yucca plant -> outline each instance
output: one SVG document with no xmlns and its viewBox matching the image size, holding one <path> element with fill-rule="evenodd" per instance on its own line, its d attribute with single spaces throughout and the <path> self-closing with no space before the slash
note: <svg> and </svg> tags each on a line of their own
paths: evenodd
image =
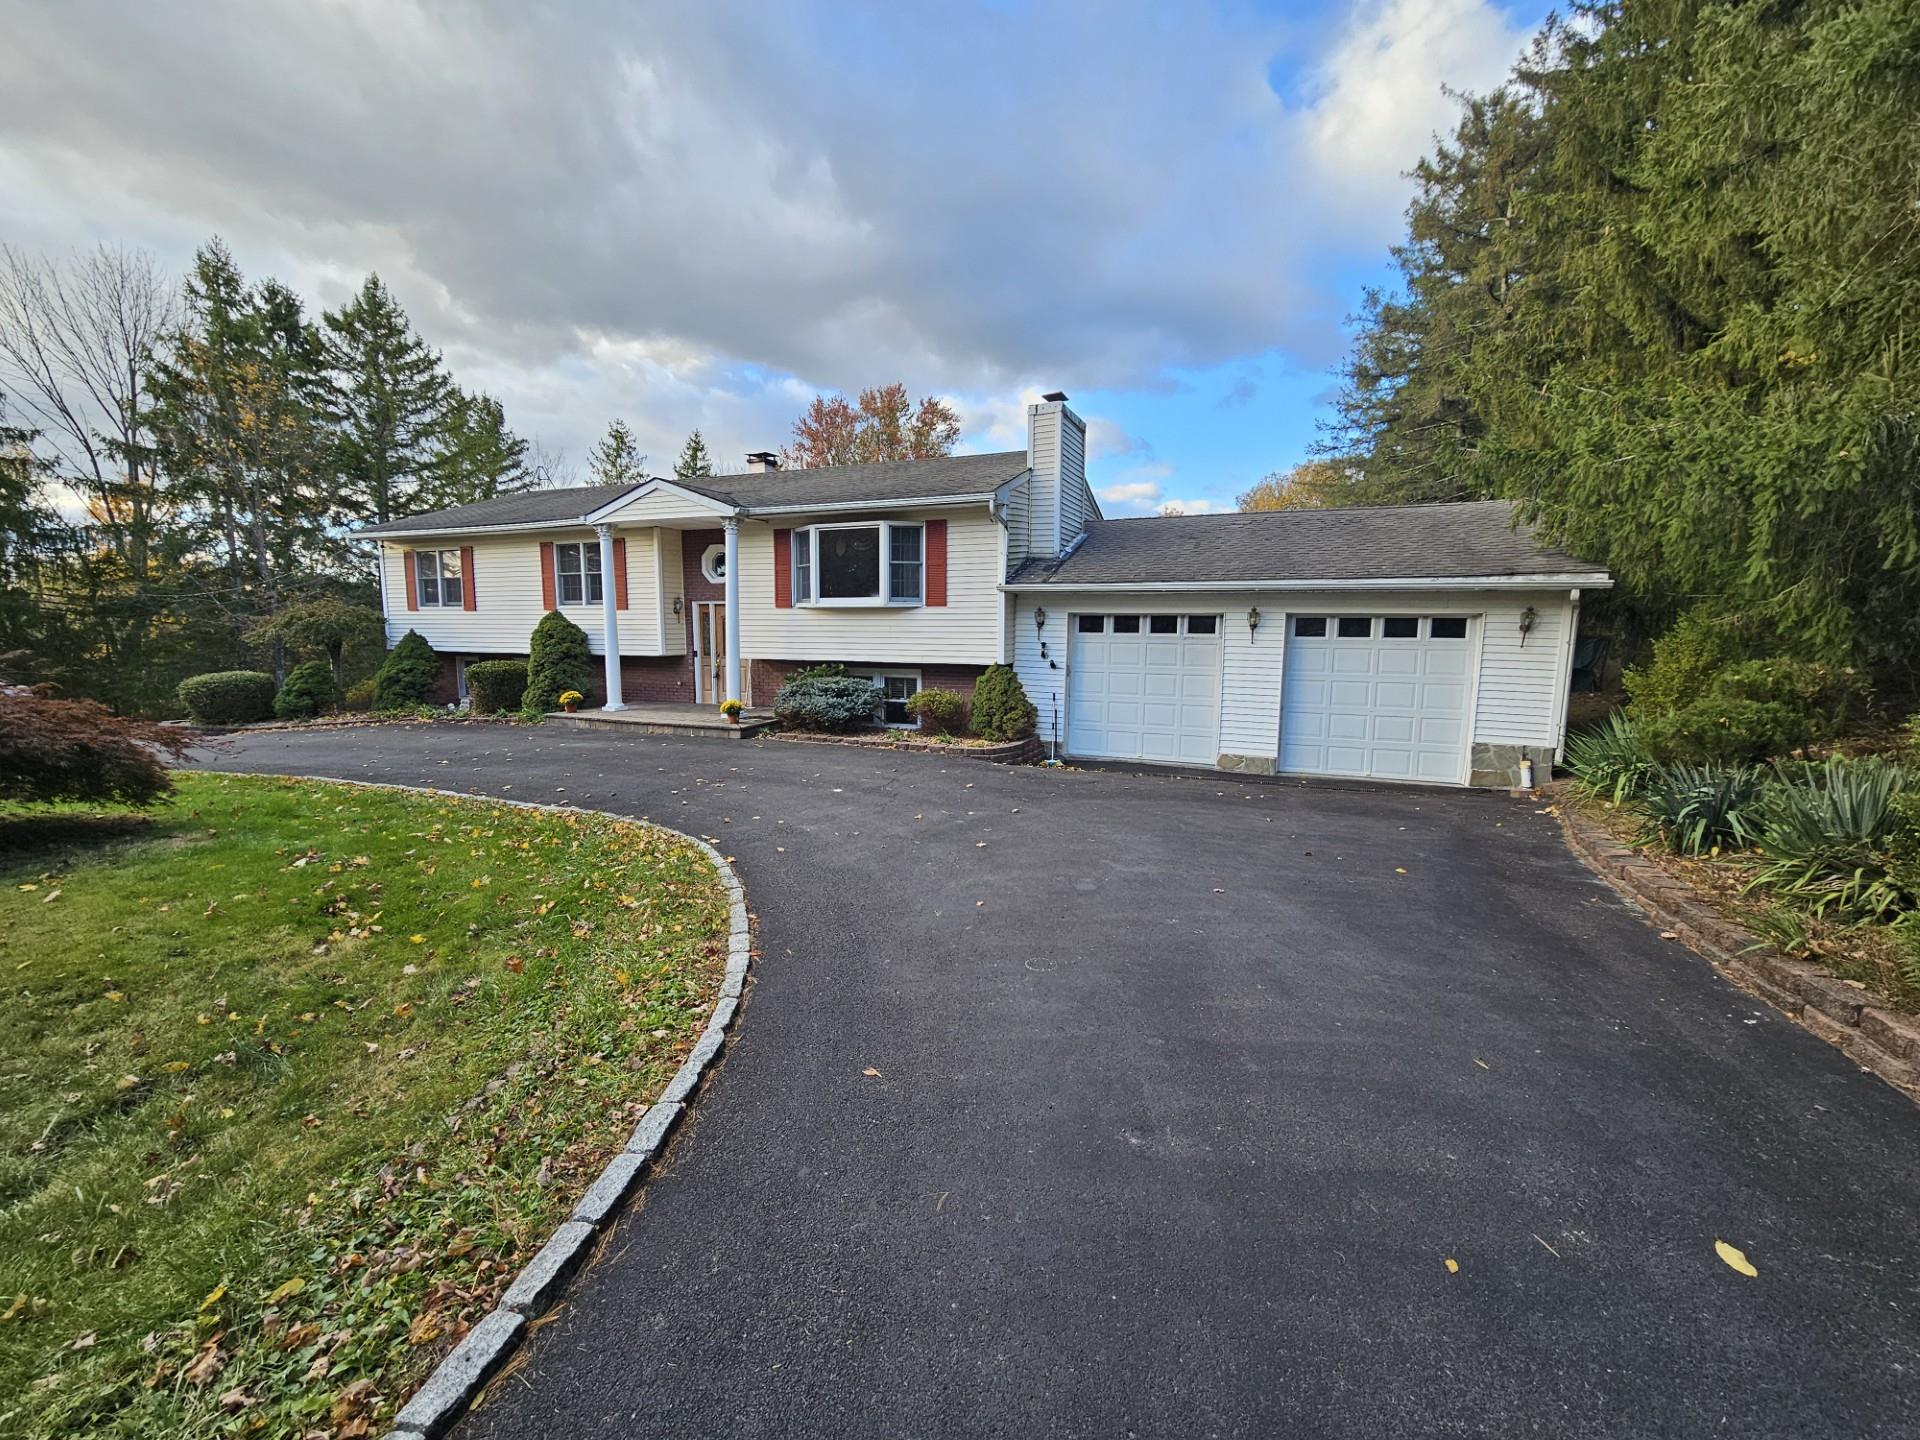
<svg viewBox="0 0 1920 1440">
<path fill-rule="evenodd" d="M 1878 757 L 1848 759 L 1836 756 L 1819 765 L 1778 767 L 1762 808 L 1760 845 L 1767 861 L 1749 884 L 1789 895 L 1821 914 L 1830 909 L 1883 919 L 1908 901 L 1890 877 L 1888 843 L 1899 820 L 1894 802 L 1913 782 L 1911 771 Z"/>
<path fill-rule="evenodd" d="M 1658 768 L 1648 755 L 1631 721 L 1617 710 L 1594 728 L 1566 738 L 1566 764 L 1584 790 L 1617 804 L 1638 794 Z"/>
<path fill-rule="evenodd" d="M 1658 840 L 1680 854 L 1703 855 L 1730 847 L 1747 848 L 1759 838 L 1759 805 L 1763 792 L 1762 772 L 1756 767 L 1678 763 L 1659 768 L 1646 784 L 1641 802 L 1650 823 L 1642 843 Z"/>
</svg>

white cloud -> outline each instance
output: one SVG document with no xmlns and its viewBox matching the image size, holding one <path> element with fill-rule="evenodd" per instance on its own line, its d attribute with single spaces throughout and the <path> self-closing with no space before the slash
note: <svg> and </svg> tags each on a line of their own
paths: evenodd
<svg viewBox="0 0 1920 1440">
<path fill-rule="evenodd" d="M 919 7 L 872 7 L 855 26 L 814 0 L 770 7 L 589 1 L 558 7 L 406 0 L 203 0 L 189 7 L 71 0 L 13 8 L 0 58 L 0 184 L 10 239 L 53 249 L 102 239 L 150 247 L 172 265 L 219 232 L 250 275 L 275 274 L 321 304 L 336 304 L 377 269 L 466 383 L 500 394 L 515 427 L 580 451 L 619 413 L 664 455 L 700 424 L 721 455 L 780 442 L 808 395 L 899 378 L 952 399 L 965 415 L 969 449 L 1023 447 L 1026 403 L 1043 389 L 1118 390 L 1161 384 L 1167 372 L 1275 350 L 1316 365 L 1336 354 L 1349 297 L 1329 277 L 1391 230 L 1405 191 L 1397 179 L 1450 111 L 1437 87 L 1496 79 L 1516 41 L 1488 0 L 1369 0 L 1322 55 L 1307 51 L 1302 28 L 1237 7 L 1182 9 L 1176 24 L 1151 0 L 1086 0 L 927 14 Z M 1282 55 L 1319 77 L 1318 98 L 1302 111 L 1272 93 L 1266 67 Z M 1153 454 L 1143 439 L 1089 416 L 1095 458 Z M 1042 87 L 1009 83 L 1031 54 L 1073 55 Z"/>
<path fill-rule="evenodd" d="M 1504 79 L 1523 47 L 1528 30 L 1516 28 L 1486 0 L 1364 0 L 1319 71 L 1320 93 L 1307 112 L 1307 149 L 1323 198 L 1337 208 L 1331 217 L 1363 233 L 1393 234 L 1408 196 L 1407 172 L 1431 147 L 1434 134 L 1450 132 L 1459 109 L 1442 87 L 1481 92 Z"/>
<path fill-rule="evenodd" d="M 1114 506 L 1135 506 L 1148 505 L 1158 501 L 1162 486 L 1156 481 L 1144 480 L 1117 484 L 1100 488 L 1097 493 L 1100 500 Z"/>
</svg>

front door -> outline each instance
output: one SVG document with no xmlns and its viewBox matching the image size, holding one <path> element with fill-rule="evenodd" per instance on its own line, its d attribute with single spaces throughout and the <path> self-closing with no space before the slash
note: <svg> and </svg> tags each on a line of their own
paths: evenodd
<svg viewBox="0 0 1920 1440">
<path fill-rule="evenodd" d="M 700 703 L 718 704 L 725 694 L 725 656 L 726 605 L 721 602 L 696 602 L 694 606 L 694 630 L 696 697 Z"/>
</svg>

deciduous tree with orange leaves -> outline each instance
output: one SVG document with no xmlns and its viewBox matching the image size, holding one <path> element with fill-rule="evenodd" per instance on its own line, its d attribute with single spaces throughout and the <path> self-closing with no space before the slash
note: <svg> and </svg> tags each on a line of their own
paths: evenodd
<svg viewBox="0 0 1920 1440">
<path fill-rule="evenodd" d="M 957 415 L 943 401 L 929 395 L 913 405 L 902 382 L 862 390 L 856 405 L 843 395 L 818 395 L 794 425 L 792 443 L 782 450 L 783 464 L 791 469 L 858 463 L 933 458 L 950 454 L 961 433 Z"/>
</svg>

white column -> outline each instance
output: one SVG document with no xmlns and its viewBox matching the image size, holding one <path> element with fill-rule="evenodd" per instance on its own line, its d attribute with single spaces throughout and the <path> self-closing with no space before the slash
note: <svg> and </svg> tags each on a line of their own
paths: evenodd
<svg viewBox="0 0 1920 1440">
<path fill-rule="evenodd" d="M 726 699 L 739 701 L 742 692 L 740 647 L 738 518 L 729 516 L 724 521 L 725 565 L 724 588 L 725 599 Z"/>
<path fill-rule="evenodd" d="M 603 633 L 606 710 L 614 711 L 626 709 L 622 697 L 613 529 L 611 525 L 602 524 L 595 527 L 599 538 L 600 560 L 603 594 Z"/>
</svg>

